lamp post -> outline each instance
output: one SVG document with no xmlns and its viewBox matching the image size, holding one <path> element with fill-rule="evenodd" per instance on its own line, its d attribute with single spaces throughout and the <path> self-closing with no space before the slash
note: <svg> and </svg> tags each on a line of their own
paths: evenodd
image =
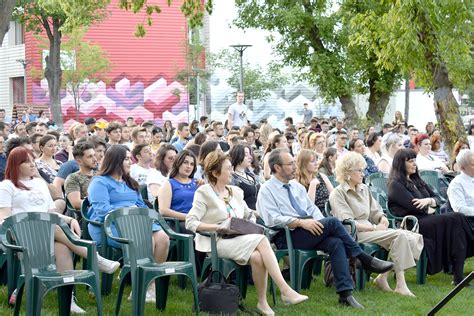
<svg viewBox="0 0 474 316">
<path fill-rule="evenodd" d="M 230 47 L 234 48 L 238 53 L 239 51 L 240 59 L 240 70 L 239 89 L 241 91 L 243 91 L 244 87 L 243 82 L 243 53 L 247 48 L 253 46 L 251 45 L 246 45 L 239 44 L 235 45 L 230 45 Z"/>
<path fill-rule="evenodd" d="M 22 59 L 15 60 L 23 65 L 24 73 L 24 103 L 27 104 L 27 65 L 32 62 L 30 60 Z"/>
</svg>

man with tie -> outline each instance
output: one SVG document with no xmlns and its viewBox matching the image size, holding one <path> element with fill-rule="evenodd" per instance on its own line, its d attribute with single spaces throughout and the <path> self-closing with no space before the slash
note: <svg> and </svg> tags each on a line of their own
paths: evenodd
<svg viewBox="0 0 474 316">
<path fill-rule="evenodd" d="M 275 149 L 270 153 L 268 162 L 272 173 L 271 179 L 264 183 L 259 192 L 257 200 L 257 210 L 267 226 L 276 228 L 287 226 L 291 229 L 293 245 L 296 249 L 320 250 L 329 254 L 334 275 L 336 291 L 339 295 L 339 300 L 341 304 L 357 308 L 365 308 L 352 296 L 353 284 L 349 269 L 348 257 L 356 257 L 365 269 L 378 273 L 382 273 L 392 269 L 393 263 L 380 260 L 365 253 L 347 232 L 345 228 L 338 219 L 331 217 L 325 218 L 313 201 L 309 199 L 304 186 L 293 180 L 296 172 L 295 160 L 286 149 Z M 279 249 L 285 249 L 287 246 L 284 232 L 278 232 L 273 241 Z"/>
</svg>

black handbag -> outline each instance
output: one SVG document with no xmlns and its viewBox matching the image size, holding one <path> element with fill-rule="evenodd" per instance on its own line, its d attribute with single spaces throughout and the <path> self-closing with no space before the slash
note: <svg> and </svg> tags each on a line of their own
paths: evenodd
<svg viewBox="0 0 474 316">
<path fill-rule="evenodd" d="M 220 271 L 211 271 L 209 275 L 205 281 L 199 284 L 198 289 L 198 298 L 200 311 L 213 314 L 236 315 L 238 309 L 239 311 L 240 295 L 239 288 L 235 285 L 227 283 L 225 278 Z"/>
</svg>

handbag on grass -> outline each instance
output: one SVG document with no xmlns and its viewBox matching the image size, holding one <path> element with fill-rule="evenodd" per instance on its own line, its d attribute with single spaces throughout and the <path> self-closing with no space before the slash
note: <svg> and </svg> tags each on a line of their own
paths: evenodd
<svg viewBox="0 0 474 316">
<path fill-rule="evenodd" d="M 240 235 L 255 234 L 264 234 L 264 229 L 263 227 L 248 220 L 235 217 L 230 217 L 220 224 L 216 231 L 217 231 L 218 235 L 224 238 L 232 238 Z"/>
<path fill-rule="evenodd" d="M 227 283 L 225 278 L 220 271 L 211 271 L 209 275 L 205 281 L 199 284 L 198 289 L 198 299 L 200 311 L 213 314 L 236 315 L 239 307 L 241 297 L 240 296 L 239 288 L 235 285 Z"/>
</svg>

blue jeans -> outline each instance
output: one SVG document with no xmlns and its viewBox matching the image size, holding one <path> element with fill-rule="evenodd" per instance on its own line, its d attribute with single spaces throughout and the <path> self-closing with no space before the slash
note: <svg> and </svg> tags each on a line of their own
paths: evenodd
<svg viewBox="0 0 474 316">
<path fill-rule="evenodd" d="M 340 292 L 353 289 L 353 281 L 349 269 L 348 258 L 360 255 L 363 251 L 349 234 L 346 229 L 339 220 L 333 217 L 329 217 L 319 220 L 324 227 L 322 235 L 314 235 L 310 232 L 304 229 L 300 228 L 291 231 L 291 236 L 294 248 L 306 250 L 320 250 L 329 254 L 335 280 L 336 292 Z M 279 233 L 276 237 L 275 243 L 278 248 L 282 249 L 286 248 L 285 234 Z"/>
</svg>

